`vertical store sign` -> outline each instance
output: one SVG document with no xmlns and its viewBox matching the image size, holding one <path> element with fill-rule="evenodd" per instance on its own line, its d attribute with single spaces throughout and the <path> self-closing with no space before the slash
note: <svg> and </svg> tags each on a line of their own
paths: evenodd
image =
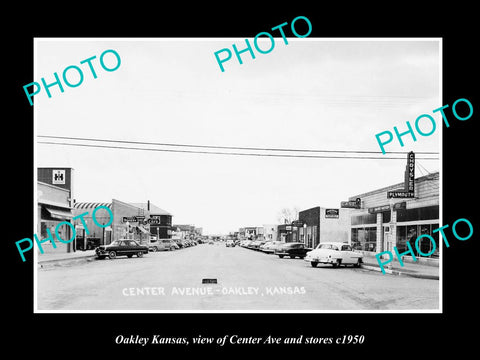
<svg viewBox="0 0 480 360">
<path fill-rule="evenodd" d="M 407 163 L 405 173 L 405 180 L 404 191 L 400 190 L 390 191 L 387 192 L 387 198 L 414 198 L 415 188 L 415 155 L 413 151 L 412 151 L 407 154 Z"/>
<path fill-rule="evenodd" d="M 412 151 L 408 153 L 407 172 L 408 176 L 407 183 L 407 191 L 410 192 L 414 192 L 414 188 L 415 186 L 414 182 L 415 176 L 415 155 L 413 151 Z"/>
</svg>

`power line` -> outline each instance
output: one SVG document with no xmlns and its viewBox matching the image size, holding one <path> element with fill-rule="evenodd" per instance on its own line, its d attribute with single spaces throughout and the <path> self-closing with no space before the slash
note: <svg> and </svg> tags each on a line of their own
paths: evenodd
<svg viewBox="0 0 480 360">
<path fill-rule="evenodd" d="M 302 155 L 280 154 L 245 153 L 232 152 L 204 151 L 163 149 L 149 148 L 126 147 L 107 145 L 99 145 L 75 143 L 49 142 L 47 141 L 40 141 L 36 143 L 52 145 L 75 146 L 84 147 L 103 148 L 114 149 L 135 150 L 182 153 L 206 154 L 219 155 L 255 156 L 262 157 L 277 157 L 300 158 L 318 158 L 341 159 L 373 159 L 406 160 L 402 157 L 381 157 L 349 156 L 313 155 Z M 438 158 L 418 158 L 416 159 L 431 160 L 438 160 Z"/>
<path fill-rule="evenodd" d="M 374 154 L 380 154 L 380 151 L 370 151 L 354 150 L 350 151 L 346 150 L 329 150 L 307 149 L 298 149 L 276 148 L 245 147 L 224 146 L 204 145 L 182 144 L 150 142 L 131 141 L 123 140 L 101 139 L 90 138 L 74 137 L 59 136 L 37 135 L 38 137 L 45 138 L 70 140 L 91 141 L 97 142 L 118 143 L 133 144 L 148 145 L 165 146 L 176 147 L 199 148 L 221 149 L 238 150 L 249 150 L 272 151 L 297 152 L 314 152 L 337 153 L 351 153 Z M 415 154 L 434 155 L 439 154 L 436 152 L 418 152 Z M 406 154 L 406 152 L 397 152 L 393 151 L 389 154 Z"/>
</svg>

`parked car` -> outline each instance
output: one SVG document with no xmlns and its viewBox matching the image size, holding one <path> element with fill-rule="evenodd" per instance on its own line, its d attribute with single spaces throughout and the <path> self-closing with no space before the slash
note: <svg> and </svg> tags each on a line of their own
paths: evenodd
<svg viewBox="0 0 480 360">
<path fill-rule="evenodd" d="M 261 250 L 266 253 L 274 253 L 276 249 L 283 245 L 285 243 L 278 241 L 269 241 L 271 242 L 267 242 L 261 246 Z"/>
<path fill-rule="evenodd" d="M 160 239 L 165 249 L 166 250 L 171 251 L 180 249 L 176 242 L 171 239 Z"/>
<path fill-rule="evenodd" d="M 352 249 L 351 245 L 339 242 L 325 242 L 320 244 L 313 250 L 308 252 L 304 260 L 310 262 L 312 267 L 316 267 L 320 263 L 332 264 L 335 267 L 350 264 L 359 267 L 363 261 L 363 254 Z"/>
<path fill-rule="evenodd" d="M 244 240 L 243 244 L 240 246 L 245 247 L 247 247 L 248 248 L 250 244 L 252 241 L 253 240 Z"/>
<path fill-rule="evenodd" d="M 225 241 L 227 242 L 225 243 L 226 247 L 235 247 L 235 244 L 234 240 L 230 239 Z"/>
<path fill-rule="evenodd" d="M 254 240 L 249 243 L 248 248 L 255 249 L 255 250 L 259 249 L 260 246 L 264 243 L 265 243 L 265 240 Z"/>
<path fill-rule="evenodd" d="M 256 250 L 260 250 L 260 247 L 268 241 L 264 240 L 256 240 L 253 245 L 252 248 Z"/>
<path fill-rule="evenodd" d="M 258 246 L 258 242 L 257 240 L 253 240 L 249 242 L 247 246 L 248 248 L 253 249 L 257 247 Z"/>
<path fill-rule="evenodd" d="M 293 259 L 293 258 L 298 257 L 302 259 L 305 257 L 307 252 L 312 249 L 305 248 L 305 244 L 297 242 L 292 242 L 290 243 L 285 243 L 281 246 L 276 249 L 274 253 L 277 255 L 281 258 L 285 257 L 283 256 L 288 256 Z"/>
<path fill-rule="evenodd" d="M 186 247 L 182 240 L 180 239 L 174 239 L 174 241 L 179 248 L 181 249 L 185 247 Z"/>
<path fill-rule="evenodd" d="M 119 256 L 126 256 L 130 258 L 134 255 L 141 257 L 149 251 L 147 246 L 141 245 L 137 242 L 133 240 L 125 239 L 120 239 L 122 240 L 117 240 L 108 245 L 103 245 L 96 248 L 95 251 L 98 258 L 102 259 L 108 256 L 111 260 Z"/>
<path fill-rule="evenodd" d="M 150 239 L 147 246 L 148 246 L 149 251 L 153 251 L 154 252 L 168 250 L 165 246 L 165 245 L 162 241 L 154 239 Z"/>
</svg>

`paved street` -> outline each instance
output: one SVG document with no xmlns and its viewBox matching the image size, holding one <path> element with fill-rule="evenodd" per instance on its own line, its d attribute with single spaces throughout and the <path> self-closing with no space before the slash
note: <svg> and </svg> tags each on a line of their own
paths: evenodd
<svg viewBox="0 0 480 360">
<path fill-rule="evenodd" d="M 309 263 L 299 259 L 280 259 L 276 256 L 239 247 L 226 247 L 222 242 L 214 245 L 204 244 L 172 252 L 149 253 L 142 258 L 132 258 L 120 257 L 114 260 L 97 260 L 74 265 L 38 270 L 38 310 L 241 310 L 436 310 L 439 306 L 439 281 L 381 274 L 377 272 L 348 267 L 335 268 L 325 265 L 312 268 Z M 201 284 L 204 278 L 217 279 L 218 284 Z"/>
</svg>

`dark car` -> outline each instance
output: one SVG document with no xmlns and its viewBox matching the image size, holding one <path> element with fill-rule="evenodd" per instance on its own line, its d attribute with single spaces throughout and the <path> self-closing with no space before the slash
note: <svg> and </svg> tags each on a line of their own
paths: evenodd
<svg viewBox="0 0 480 360">
<path fill-rule="evenodd" d="M 174 239 L 174 241 L 179 248 L 181 249 L 186 247 L 184 242 L 180 239 Z"/>
<path fill-rule="evenodd" d="M 119 256 L 126 256 L 130 258 L 134 255 L 137 255 L 137 257 L 141 257 L 149 251 L 148 247 L 141 245 L 133 240 L 124 239 L 120 240 L 117 240 L 108 245 L 103 245 L 96 248 L 95 251 L 98 258 L 102 259 L 108 256 L 111 260 Z"/>
<path fill-rule="evenodd" d="M 306 248 L 304 244 L 302 243 L 297 242 L 294 242 L 290 243 L 286 243 L 276 249 L 275 250 L 275 255 L 277 255 L 281 258 L 285 257 L 283 256 L 288 256 L 293 259 L 293 258 L 298 257 L 302 259 L 305 257 L 307 252 L 311 250 L 311 249 Z"/>
</svg>

